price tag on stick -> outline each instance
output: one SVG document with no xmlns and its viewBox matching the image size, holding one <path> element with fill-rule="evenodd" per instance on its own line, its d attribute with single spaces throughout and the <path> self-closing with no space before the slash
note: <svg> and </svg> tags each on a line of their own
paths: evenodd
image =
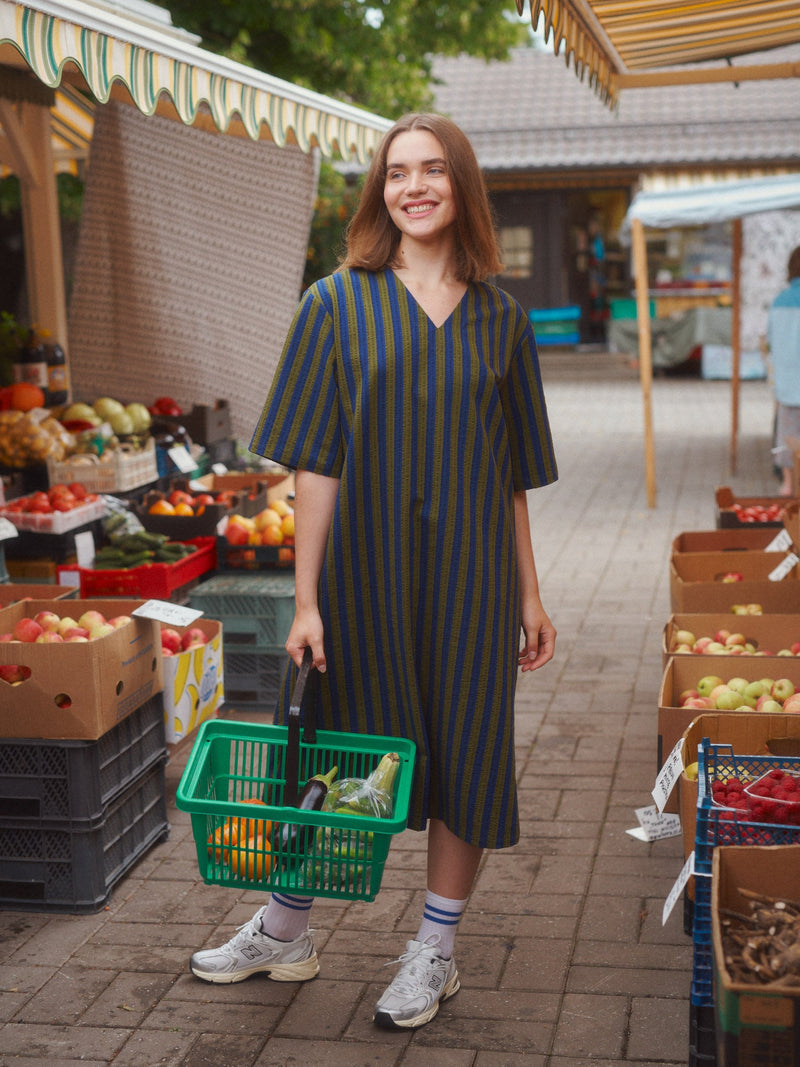
<svg viewBox="0 0 800 1067">
<path fill-rule="evenodd" d="M 659 812 L 663 811 L 672 790 L 684 768 L 682 753 L 683 745 L 683 738 L 680 738 L 666 759 L 658 774 L 652 794 Z"/>
</svg>

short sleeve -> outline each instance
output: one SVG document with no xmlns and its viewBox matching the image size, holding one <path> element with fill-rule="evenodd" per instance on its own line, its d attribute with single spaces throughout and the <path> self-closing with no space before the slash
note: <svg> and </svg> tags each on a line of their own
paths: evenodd
<svg viewBox="0 0 800 1067">
<path fill-rule="evenodd" d="M 513 486 L 516 492 L 546 485 L 558 480 L 557 467 L 542 384 L 536 344 L 533 330 L 523 311 L 519 307 L 519 322 L 516 339 L 506 372 L 500 384 L 500 393 L 506 424 L 511 457 Z"/>
<path fill-rule="evenodd" d="M 335 362 L 336 349 L 333 318 L 317 286 L 313 286 L 303 297 L 293 319 L 264 408 L 257 424 L 250 447 L 251 451 L 293 469 L 305 469 L 333 477 L 340 477 L 343 461 L 343 450 L 339 419 L 339 409 Z"/>
</svg>

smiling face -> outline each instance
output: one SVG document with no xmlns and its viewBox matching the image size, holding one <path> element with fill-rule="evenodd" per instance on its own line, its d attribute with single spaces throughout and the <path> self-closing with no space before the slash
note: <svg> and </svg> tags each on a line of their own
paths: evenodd
<svg viewBox="0 0 800 1067">
<path fill-rule="evenodd" d="M 432 133 L 423 129 L 414 129 L 397 135 L 389 146 L 384 189 L 384 202 L 391 218 L 404 237 L 425 242 L 440 238 L 456 222 L 456 207 L 447 170 L 443 147 Z"/>
</svg>

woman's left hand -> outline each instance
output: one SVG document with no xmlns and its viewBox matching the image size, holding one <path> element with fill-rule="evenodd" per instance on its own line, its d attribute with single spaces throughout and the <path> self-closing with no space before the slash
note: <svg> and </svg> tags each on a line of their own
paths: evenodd
<svg viewBox="0 0 800 1067">
<path fill-rule="evenodd" d="M 537 610 L 532 612 L 529 619 L 523 618 L 522 627 L 525 640 L 518 656 L 518 664 L 523 672 L 535 670 L 543 666 L 553 658 L 555 646 L 556 632 L 554 625 L 540 605 Z"/>
</svg>

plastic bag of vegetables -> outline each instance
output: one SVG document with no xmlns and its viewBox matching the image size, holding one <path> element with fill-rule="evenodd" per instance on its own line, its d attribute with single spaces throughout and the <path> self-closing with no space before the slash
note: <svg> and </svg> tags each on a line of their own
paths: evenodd
<svg viewBox="0 0 800 1067">
<path fill-rule="evenodd" d="M 346 777 L 335 781 L 329 788 L 323 803 L 322 810 L 337 813 L 382 818 L 387 818 L 392 816 L 394 783 L 400 764 L 400 758 L 397 753 L 387 753 L 381 760 L 379 764 L 367 778 Z"/>
</svg>

